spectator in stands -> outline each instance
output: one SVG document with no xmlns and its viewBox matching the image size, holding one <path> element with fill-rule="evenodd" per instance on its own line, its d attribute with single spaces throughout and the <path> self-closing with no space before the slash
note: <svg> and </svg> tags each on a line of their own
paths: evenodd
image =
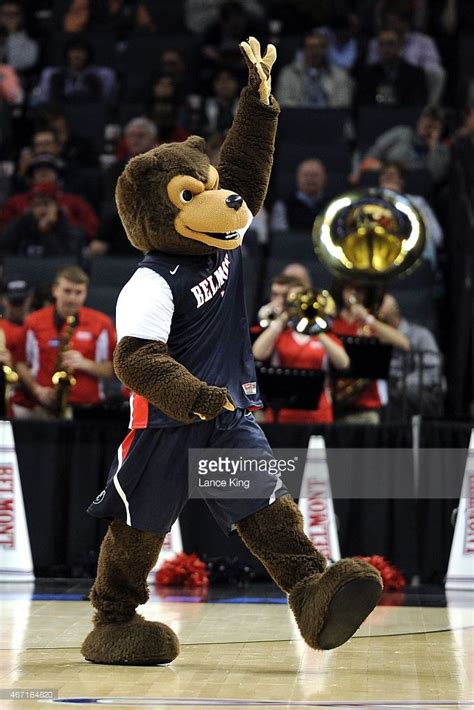
<svg viewBox="0 0 474 710">
<path fill-rule="evenodd" d="M 33 186 L 29 193 L 29 206 L 25 213 L 11 221 L 0 235 L 0 254 L 7 255 L 46 257 L 69 255 L 79 261 L 86 244 L 86 237 L 83 231 L 69 223 L 59 204 L 60 192 L 53 183 L 41 183 Z"/>
<path fill-rule="evenodd" d="M 24 93 L 20 83 L 18 75 L 15 69 L 7 64 L 2 57 L 2 53 L 0 50 L 0 103 L 5 102 L 6 104 L 14 106 L 22 103 L 24 97 Z"/>
<path fill-rule="evenodd" d="M 338 307 L 338 315 L 332 326 L 332 332 L 339 336 L 375 337 L 382 343 L 387 344 L 406 352 L 411 348 L 407 337 L 393 327 L 381 322 L 377 316 L 384 294 L 381 286 L 365 286 L 350 282 L 338 281 L 331 290 Z M 371 380 L 360 378 L 338 379 L 334 388 L 333 396 L 336 418 L 347 422 L 376 423 L 380 421 L 381 410 L 387 403 L 387 389 L 385 381 Z"/>
<path fill-rule="evenodd" d="M 411 27 L 412 17 L 412 11 L 403 8 L 389 7 L 384 15 L 384 25 L 397 30 L 401 35 L 403 44 L 402 49 L 402 56 L 407 62 L 424 70 L 428 85 L 428 102 L 436 105 L 442 97 L 446 78 L 446 72 L 442 66 L 440 56 L 434 40 L 426 34 L 412 31 Z M 369 42 L 368 53 L 368 63 L 373 64 L 379 62 L 381 57 L 378 41 L 374 38 Z"/>
<path fill-rule="evenodd" d="M 115 191 L 116 183 L 125 166 L 129 159 L 141 153 L 147 152 L 158 144 L 158 133 L 157 128 L 153 121 L 145 117 L 137 117 L 129 121 L 125 127 L 123 139 L 119 143 L 117 150 L 117 162 L 108 167 L 104 172 L 103 181 L 103 195 L 106 209 L 115 204 Z"/>
<path fill-rule="evenodd" d="M 77 135 L 72 129 L 68 116 L 62 107 L 58 105 L 51 104 L 43 107 L 40 118 L 43 128 L 48 128 L 54 132 L 55 143 L 57 148 L 53 145 L 52 149 L 44 148 L 38 151 L 35 145 L 35 152 L 48 153 L 55 155 L 62 160 L 73 169 L 81 169 L 96 168 L 98 165 L 98 156 L 97 151 L 93 143 L 83 136 Z"/>
<path fill-rule="evenodd" d="M 188 94 L 193 93 L 195 86 L 191 76 L 191 72 L 185 54 L 179 49 L 175 47 L 166 47 L 161 52 L 159 66 L 159 76 L 166 76 L 170 78 L 174 84 L 176 100 L 179 102 L 183 102 Z"/>
<path fill-rule="evenodd" d="M 17 0 L 4 0 L 0 6 L 0 53 L 4 55 L 6 63 L 11 67 L 18 72 L 23 72 L 32 68 L 36 63 L 38 58 L 39 50 L 37 41 L 29 37 L 23 26 L 23 12 L 21 3 Z"/>
<path fill-rule="evenodd" d="M 19 327 L 23 325 L 25 319 L 31 309 L 33 297 L 33 289 L 27 281 L 20 276 L 10 279 L 2 285 L 1 292 L 1 303 L 4 322 L 6 321 Z"/>
<path fill-rule="evenodd" d="M 440 141 L 443 128 L 443 119 L 440 110 L 435 107 L 426 107 L 421 113 L 415 128 L 401 125 L 388 130 L 378 137 L 374 143 L 367 151 L 359 167 L 359 171 L 368 170 L 379 170 L 383 162 L 392 161 L 397 161 L 406 169 L 427 169 L 435 182 L 440 183 L 446 178 L 450 162 L 450 152 L 448 147 Z M 351 177 L 351 182 L 358 182 L 360 171 Z"/>
<path fill-rule="evenodd" d="M 91 206 L 81 196 L 71 193 L 63 192 L 59 184 L 59 177 L 61 169 L 61 165 L 53 155 L 37 155 L 30 164 L 27 174 L 27 178 L 32 186 L 47 183 L 54 188 L 60 207 L 70 224 L 83 230 L 89 239 L 94 239 L 98 226 L 98 218 Z M 30 205 L 32 194 L 31 189 L 29 192 L 16 194 L 9 198 L 0 208 L 0 230 L 4 229 L 8 223 L 25 212 Z"/>
<path fill-rule="evenodd" d="M 289 295 L 305 290 L 305 285 L 292 277 L 284 277 L 280 276 L 272 281 L 272 296 L 270 304 L 275 316 L 253 342 L 253 353 L 256 360 L 267 361 L 277 366 L 317 370 L 328 370 L 330 364 L 339 371 L 349 368 L 349 359 L 340 340 L 331 333 L 321 333 L 315 336 L 297 333 L 289 324 L 288 299 Z M 279 411 L 279 422 L 292 423 L 329 423 L 333 421 L 333 416 L 330 393 L 327 384 L 315 410 L 283 409 Z M 266 412 L 266 421 L 273 421 L 273 411 Z"/>
<path fill-rule="evenodd" d="M 187 30 L 197 35 L 203 34 L 208 27 L 219 19 L 219 10 L 225 0 L 185 0 L 184 5 L 184 22 Z M 264 10 L 259 0 L 240 0 L 240 3 L 245 12 L 251 17 L 261 20 L 264 14 Z"/>
<path fill-rule="evenodd" d="M 380 59 L 375 63 L 361 68 L 357 75 L 357 82 L 356 103 L 360 105 L 368 105 L 375 104 L 391 106 L 404 105 L 425 105 L 427 99 L 426 80 L 423 70 L 407 62 L 402 56 L 403 44 L 403 38 L 399 31 L 388 27 L 379 31 L 377 38 Z"/>
<path fill-rule="evenodd" d="M 95 154 L 88 142 L 78 138 L 66 138 L 63 133 L 60 140 L 54 128 L 42 127 L 35 130 L 32 137 L 31 147 L 27 146 L 21 150 L 17 166 L 17 172 L 13 183 L 17 191 L 28 188 L 27 177 L 32 161 L 38 157 L 47 154 L 56 158 L 59 169 L 58 178 L 62 188 L 71 193 L 77 193 L 96 208 L 99 208 L 99 170 L 97 166 L 97 157 L 95 157 L 96 164 L 91 163 L 85 167 L 78 162 L 79 157 L 89 156 L 85 159 L 92 161 Z M 66 139 L 66 143 L 61 142 Z"/>
<path fill-rule="evenodd" d="M 155 99 L 152 104 L 148 113 L 149 116 L 154 123 L 158 131 L 156 144 L 160 145 L 164 143 L 179 142 L 186 140 L 190 134 L 180 123 L 179 106 L 175 99 L 163 99 Z"/>
<path fill-rule="evenodd" d="M 116 99 L 117 91 L 117 83 L 114 71 L 107 67 L 96 66 L 92 62 L 93 55 L 92 50 L 88 43 L 80 37 L 73 37 L 65 47 L 65 67 L 46 67 L 42 72 L 38 84 L 33 90 L 31 99 L 33 105 L 48 103 L 53 101 L 63 103 L 72 101 L 77 103 L 84 102 L 99 102 L 112 105 Z"/>
<path fill-rule="evenodd" d="M 423 258 L 431 263 L 434 270 L 437 270 L 437 250 L 442 244 L 444 235 L 440 224 L 433 210 L 424 197 L 420 195 L 407 194 L 407 196 L 419 211 L 423 219 L 426 232 L 426 245 L 423 254 Z M 394 161 L 383 164 L 379 176 L 379 186 L 387 189 L 394 190 L 400 193 L 405 193 L 405 172 L 402 166 Z"/>
<path fill-rule="evenodd" d="M 124 40 L 134 29 L 144 31 L 154 32 L 156 28 L 146 2 L 131 3 L 126 0 L 109 0 L 105 2 L 91 2 L 91 0 L 71 0 L 63 19 L 63 27 L 66 32 L 74 33 L 81 32 L 87 29 L 104 29 L 113 34 L 117 40 Z"/>
<path fill-rule="evenodd" d="M 77 383 L 70 388 L 68 400 L 70 405 L 87 405 L 99 403 L 102 399 L 102 380 L 113 378 L 112 356 L 116 341 L 114 326 L 110 318 L 97 310 L 84 307 L 88 290 L 88 277 L 79 267 L 72 266 L 62 269 L 57 275 L 52 290 L 56 305 L 41 309 L 29 315 L 25 320 L 24 335 L 19 352 L 17 370 L 27 393 L 14 396 L 13 410 L 16 418 L 52 418 L 56 399 L 56 391 L 52 384 L 52 376 L 59 367 L 74 375 Z M 70 337 L 69 347 L 64 348 L 64 341 L 67 316 L 75 316 L 77 321 Z M 65 352 L 59 351 L 62 346 Z"/>
<path fill-rule="evenodd" d="M 218 19 L 209 25 L 203 34 L 200 49 L 200 55 L 202 66 L 200 74 L 205 90 L 210 84 L 211 79 L 217 68 L 224 68 L 229 69 L 238 75 L 242 84 L 245 82 L 246 66 L 239 48 L 239 43 L 245 38 L 251 35 L 258 37 L 263 47 L 266 43 L 266 28 L 257 18 L 247 13 L 241 2 L 237 0 L 226 0 L 220 5 Z"/>
<path fill-rule="evenodd" d="M 333 19 L 328 27 L 320 27 L 319 30 L 327 35 L 329 42 L 327 57 L 330 63 L 350 72 L 356 67 L 360 59 L 361 47 L 361 41 L 358 35 L 360 27 L 359 21 L 356 15 L 345 11 Z"/>
<path fill-rule="evenodd" d="M 433 415 L 441 413 L 442 405 L 441 399 L 442 393 L 441 356 L 434 336 L 426 327 L 410 322 L 402 316 L 398 303 L 392 295 L 386 294 L 378 311 L 378 319 L 396 329 L 406 337 L 411 345 L 408 353 L 397 349 L 393 350 L 390 366 L 390 389 L 389 393 L 391 414 L 403 412 L 406 417 L 422 413 Z"/>
<path fill-rule="evenodd" d="M 271 229 L 277 231 L 285 231 L 289 229 L 306 231 L 311 232 L 315 218 L 323 209 L 331 197 L 326 189 L 327 177 L 325 166 L 319 159 L 308 159 L 303 161 L 298 165 L 295 178 L 296 186 L 295 192 L 285 199 L 276 201 L 271 211 L 270 224 Z"/>
<path fill-rule="evenodd" d="M 322 32 L 315 31 L 305 36 L 303 56 L 282 68 L 278 77 L 275 94 L 282 107 L 336 108 L 347 107 L 351 104 L 353 88 L 353 83 L 348 73 L 343 69 L 330 62 L 328 58 L 328 37 Z"/>
<path fill-rule="evenodd" d="M 200 133 L 207 136 L 217 132 L 225 135 L 231 125 L 236 112 L 241 87 L 237 75 L 231 71 L 226 69 L 222 69 L 217 71 L 212 81 L 213 93 L 204 99 L 202 106 L 201 128 Z"/>
</svg>

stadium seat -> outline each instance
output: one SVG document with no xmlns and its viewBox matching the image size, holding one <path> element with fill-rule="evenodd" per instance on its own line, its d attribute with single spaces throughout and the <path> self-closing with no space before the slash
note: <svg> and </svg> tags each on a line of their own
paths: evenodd
<svg viewBox="0 0 474 710">
<path fill-rule="evenodd" d="M 95 256 L 91 261 L 90 270 L 91 285 L 103 287 L 117 287 L 121 288 L 129 279 L 135 271 L 140 260 L 138 253 L 136 257 Z"/>
<path fill-rule="evenodd" d="M 378 106 L 362 106 L 358 109 L 356 125 L 357 141 L 359 149 L 364 151 L 371 146 L 380 135 L 390 129 L 400 125 L 406 125 L 414 127 L 420 114 L 420 106 L 414 106 L 386 107 Z"/>
<path fill-rule="evenodd" d="M 271 233 L 269 244 L 270 257 L 273 259 L 286 259 L 286 261 L 294 261 L 307 262 L 314 258 L 314 251 L 311 232 L 297 231 L 287 230 L 289 231 L 275 231 Z"/>
<path fill-rule="evenodd" d="M 65 107 L 71 126 L 73 132 L 77 135 L 86 138 L 91 141 L 99 152 L 103 150 L 104 132 L 106 121 L 106 108 L 103 103 L 96 102 L 92 103 L 68 103 Z"/>
<path fill-rule="evenodd" d="M 29 282 L 33 287 L 40 286 L 47 286 L 53 283 L 56 273 L 63 268 L 77 263 L 73 257 L 41 258 L 16 256 L 4 257 L 3 264 L 3 280 L 5 281 L 17 278 L 22 278 Z"/>
<path fill-rule="evenodd" d="M 278 129 L 278 139 L 285 141 L 302 142 L 311 146 L 344 146 L 346 127 L 350 117 L 350 112 L 346 109 L 322 109 L 300 108 L 282 108 Z"/>
<path fill-rule="evenodd" d="M 117 286 L 100 286 L 91 284 L 89 288 L 86 306 L 100 311 L 110 316 L 115 321 L 115 312 L 117 299 L 121 289 Z"/>
</svg>

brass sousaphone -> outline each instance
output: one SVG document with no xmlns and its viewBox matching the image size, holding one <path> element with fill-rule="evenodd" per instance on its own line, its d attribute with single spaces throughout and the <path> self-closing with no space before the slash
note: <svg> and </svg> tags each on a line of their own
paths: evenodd
<svg viewBox="0 0 474 710">
<path fill-rule="evenodd" d="M 324 211 L 315 221 L 313 228 L 313 238 L 316 254 L 336 278 L 364 285 L 384 285 L 389 281 L 405 275 L 418 266 L 426 243 L 425 225 L 421 214 L 407 196 L 388 189 L 370 188 L 371 189 L 349 191 L 338 196 L 328 204 Z M 351 405 L 369 381 L 363 378 L 349 379 L 338 378 L 335 383 L 333 394 L 336 408 L 342 411 Z"/>
<path fill-rule="evenodd" d="M 379 188 L 349 191 L 340 195 L 330 202 L 314 223 L 313 236 L 316 254 L 334 275 L 342 279 L 368 284 L 381 283 L 400 276 L 416 266 L 424 250 L 426 238 L 424 222 L 418 210 L 408 197 L 391 190 Z"/>
</svg>

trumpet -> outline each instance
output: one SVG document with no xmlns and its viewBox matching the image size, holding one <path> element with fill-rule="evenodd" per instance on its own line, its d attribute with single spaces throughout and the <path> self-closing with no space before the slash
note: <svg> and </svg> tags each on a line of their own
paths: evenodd
<svg viewBox="0 0 474 710">
<path fill-rule="evenodd" d="M 261 328 L 265 329 L 280 315 L 281 311 L 275 308 L 275 307 L 272 303 L 268 303 L 260 308 L 257 316 L 259 324 Z"/>
<path fill-rule="evenodd" d="M 3 412 L 0 413 L 4 417 L 8 416 L 11 386 L 17 384 L 19 380 L 18 373 L 10 366 L 6 364 L 2 364 L 3 390 L 2 406 Z M 6 350 L 6 338 L 4 330 L 0 328 L 0 350 Z"/>
<path fill-rule="evenodd" d="M 52 376 L 52 384 L 55 390 L 55 399 L 53 411 L 56 418 L 61 419 L 68 419 L 72 418 L 72 411 L 67 402 L 71 387 L 76 386 L 76 378 L 63 367 L 63 355 L 69 348 L 73 333 L 77 323 L 77 317 L 71 315 L 66 318 L 66 328 L 60 344 L 56 364 L 56 370 Z"/>
<path fill-rule="evenodd" d="M 288 323 L 300 334 L 316 335 L 330 331 L 334 317 L 336 316 L 336 304 L 333 298 L 327 290 L 316 291 L 312 289 L 305 289 L 304 291 L 296 290 L 289 293 L 287 301 L 287 307 L 289 315 Z"/>
</svg>

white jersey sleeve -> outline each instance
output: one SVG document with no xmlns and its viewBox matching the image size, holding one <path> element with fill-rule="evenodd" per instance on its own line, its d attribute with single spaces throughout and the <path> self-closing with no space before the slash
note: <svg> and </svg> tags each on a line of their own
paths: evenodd
<svg viewBox="0 0 474 710">
<path fill-rule="evenodd" d="M 150 340 L 154 340 L 166 343 L 168 339 L 174 310 L 173 296 L 170 288 L 165 279 L 151 269 L 145 268 L 139 268 L 122 290 L 117 301 L 116 312 L 116 327 L 118 341 L 127 336 Z"/>
</svg>

